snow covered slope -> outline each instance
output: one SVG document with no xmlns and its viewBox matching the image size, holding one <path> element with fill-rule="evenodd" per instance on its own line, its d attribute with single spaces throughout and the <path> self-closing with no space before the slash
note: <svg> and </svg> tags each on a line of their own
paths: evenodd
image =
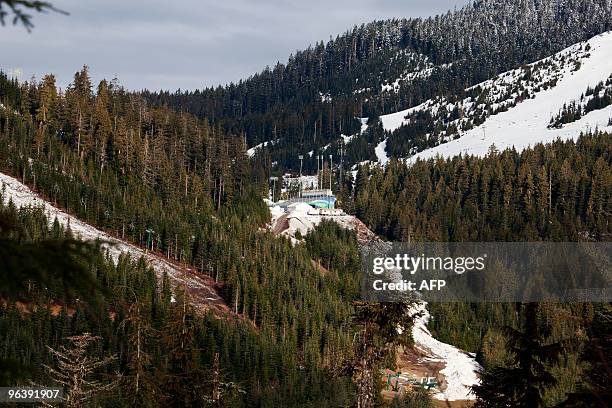
<svg viewBox="0 0 612 408">
<path fill-rule="evenodd" d="M 440 372 L 444 379 L 444 385 L 440 391 L 434 395 L 435 399 L 448 401 L 467 400 L 471 400 L 475 399 L 475 395 L 471 393 L 471 387 L 480 383 L 477 373 L 482 368 L 475 360 L 474 356 L 463 351 L 451 345 L 439 341 L 434 338 L 426 327 L 430 315 L 426 308 L 426 302 L 420 302 L 416 311 L 421 312 L 421 316 L 415 321 L 413 328 L 412 333 L 416 348 L 428 357 L 429 361 L 440 362 L 445 366 Z"/>
<path fill-rule="evenodd" d="M 288 237 L 293 243 L 297 243 L 296 234 L 299 232 L 302 237 L 306 235 L 313 230 L 324 220 L 336 222 L 340 227 L 356 231 L 358 241 L 362 244 L 380 240 L 369 228 L 353 215 L 347 215 L 325 216 L 308 214 L 314 209 L 309 205 L 304 203 L 298 203 L 289 207 L 289 211 L 285 212 L 278 205 L 270 208 L 272 218 L 270 228 L 275 235 L 282 235 Z"/>
<path fill-rule="evenodd" d="M 250 148 L 246 152 L 248 157 L 254 157 L 256 153 L 270 144 L 272 145 L 275 143 L 266 141 Z"/>
<path fill-rule="evenodd" d="M 430 316 L 425 302 L 420 302 L 415 309 L 416 313 L 421 313 L 420 317 L 415 321 L 412 332 L 416 348 L 427 361 L 439 363 L 445 366 L 439 373 L 443 385 L 438 393 L 433 396 L 439 400 L 450 401 L 471 400 L 476 397 L 470 392 L 470 387 L 479 383 L 477 373 L 480 367 L 473 356 L 453 346 L 439 341 L 434 338 L 426 327 Z M 358 240 L 361 245 L 369 245 L 374 241 L 381 242 L 379 238 L 358 219 L 350 215 L 324 217 L 316 215 L 307 214 L 312 208 L 306 204 L 299 203 L 286 214 L 279 206 L 271 208 L 272 217 L 271 230 L 277 235 L 284 235 L 296 242 L 295 236 L 298 231 L 303 236 L 314 229 L 322 220 L 332 220 L 342 227 L 356 231 Z"/>
<path fill-rule="evenodd" d="M 143 249 L 113 237 L 104 232 L 99 230 L 56 208 L 50 203 L 44 200 L 26 186 L 13 177 L 0 173 L 0 187 L 3 191 L 3 195 L 5 202 L 12 200 L 16 207 L 42 207 L 47 215 L 50 223 L 53 223 L 56 218 L 61 225 L 65 227 L 69 225 L 74 235 L 79 238 L 86 241 L 100 240 L 106 242 L 103 246 L 116 262 L 120 254 L 127 253 L 134 259 L 144 258 L 154 269 L 159 278 L 166 272 L 173 286 L 186 284 L 194 305 L 201 310 L 212 308 L 223 312 L 226 308 L 223 301 L 212 287 L 214 283 L 209 279 L 199 275 L 194 271 L 182 265 L 175 264 L 158 255 L 151 253 L 146 253 Z"/>
<path fill-rule="evenodd" d="M 377 159 L 380 164 L 384 165 L 388 162 L 389 158 L 386 152 L 387 139 L 386 141 L 386 139 L 381 142 L 375 147 L 375 152 Z"/>
<path fill-rule="evenodd" d="M 437 156 L 449 157 L 461 154 L 485 155 L 493 143 L 499 151 L 511 147 L 520 150 L 541 142 L 545 143 L 558 139 L 576 139 L 581 132 L 591 130 L 611 130 L 612 105 L 590 112 L 574 122 L 569 123 L 560 128 L 548 128 L 551 118 L 559 112 L 564 105 L 580 99 L 589 87 L 593 88 L 601 81 L 605 82 L 612 73 L 612 32 L 605 32 L 585 42 L 576 44 L 548 58 L 502 74 L 466 90 L 467 98 L 454 102 L 446 98 L 436 98 L 414 107 L 397 113 L 381 116 L 383 127 L 389 131 L 395 131 L 401 126 L 409 123 L 418 112 L 428 111 L 446 129 L 438 135 L 441 144 L 412 155 L 408 160 L 425 159 Z M 377 156 L 385 162 L 386 156 L 378 152 L 382 144 L 377 149 Z M 483 120 L 482 125 L 474 125 Z"/>
</svg>

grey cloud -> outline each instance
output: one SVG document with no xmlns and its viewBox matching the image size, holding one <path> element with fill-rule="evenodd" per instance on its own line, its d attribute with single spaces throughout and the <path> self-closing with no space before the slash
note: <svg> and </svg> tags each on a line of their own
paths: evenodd
<svg viewBox="0 0 612 408">
<path fill-rule="evenodd" d="M 307 1 L 285 0 L 159 0 L 54 0 L 54 5 L 71 13 L 68 17 L 55 14 L 35 15 L 35 30 L 29 35 L 23 28 L 9 26 L 0 28 L 0 69 L 7 71 L 18 68 L 24 71 L 22 78 L 39 77 L 49 72 L 56 74 L 62 87 L 69 83 L 75 71 L 85 64 L 90 66 L 94 80 L 116 76 L 129 89 L 157 89 L 196 88 L 239 80 L 277 61 L 285 61 L 289 54 L 316 42 L 344 32 L 353 26 L 376 19 L 434 15 L 465 4 L 467 0 L 315 0 Z"/>
</svg>

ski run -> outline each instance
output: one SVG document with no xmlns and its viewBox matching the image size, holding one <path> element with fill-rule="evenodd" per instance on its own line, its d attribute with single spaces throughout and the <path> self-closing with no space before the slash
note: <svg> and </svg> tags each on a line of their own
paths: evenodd
<svg viewBox="0 0 612 408">
<path fill-rule="evenodd" d="M 521 100 L 518 94 L 506 95 L 505 90 L 523 79 L 524 68 L 520 68 L 501 74 L 494 78 L 467 89 L 487 89 L 494 108 L 498 108 L 497 113 L 493 112 L 482 124 L 465 131 L 460 130 L 458 137 L 432 148 L 421 151 L 406 159 L 410 163 L 418 159 L 427 159 L 437 157 L 449 158 L 461 154 L 484 156 L 493 144 L 499 151 L 513 147 L 519 151 L 539 143 L 547 143 L 560 139 L 565 140 L 578 138 L 581 132 L 593 131 L 597 129 L 611 131 L 612 105 L 590 112 L 574 122 L 568 123 L 559 128 L 549 128 L 551 118 L 559 113 L 565 104 L 580 100 L 588 87 L 594 88 L 601 81 L 605 82 L 612 73 L 612 32 L 607 32 L 596 36 L 587 41 L 573 45 L 550 57 L 530 64 L 532 71 L 539 74 L 526 83 L 526 89 L 533 98 Z M 434 114 L 444 105 L 446 109 L 453 108 L 442 98 L 427 101 L 415 107 L 391 114 L 380 116 L 385 131 L 394 131 L 409 121 L 410 115 L 420 110 L 428 110 Z M 380 164 L 386 164 L 388 158 L 384 150 L 386 141 L 382 141 L 376 148 L 376 155 Z M 466 100 L 460 103 L 463 110 L 468 113 L 475 108 L 473 101 Z M 546 64 L 550 64 L 550 68 L 545 70 Z"/>
<path fill-rule="evenodd" d="M 136 260 L 143 257 L 155 271 L 159 279 L 165 272 L 174 288 L 178 285 L 185 285 L 196 306 L 203 310 L 210 307 L 223 308 L 223 301 L 211 286 L 211 282 L 183 265 L 175 264 L 156 254 L 148 252 L 141 248 L 116 238 L 58 209 L 48 202 L 44 200 L 29 188 L 13 177 L 0 173 L 0 190 L 5 203 L 12 201 L 17 208 L 27 207 L 42 208 L 46 214 L 51 226 L 55 219 L 65 228 L 69 227 L 75 237 L 85 241 L 100 241 L 103 247 L 116 263 L 121 254 L 129 254 L 132 259 Z"/>
</svg>

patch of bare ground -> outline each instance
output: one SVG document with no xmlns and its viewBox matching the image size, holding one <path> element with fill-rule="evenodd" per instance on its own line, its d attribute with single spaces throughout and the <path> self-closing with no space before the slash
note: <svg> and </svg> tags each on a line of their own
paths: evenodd
<svg viewBox="0 0 612 408">
<path fill-rule="evenodd" d="M 420 387 L 420 385 L 411 384 L 410 380 L 422 383 L 427 383 L 434 380 L 438 383 L 437 388 L 432 388 L 431 396 L 436 389 L 445 389 L 446 385 L 445 378 L 438 373 L 445 368 L 445 363 L 429 358 L 422 350 L 412 347 L 399 347 L 397 351 L 396 364 L 396 370 L 386 370 L 383 374 L 383 381 L 385 388 L 382 393 L 385 399 L 390 400 L 407 392 L 414 387 Z M 456 408 L 468 408 L 473 405 L 473 401 L 444 401 L 433 399 L 434 403 L 436 407 Z M 389 375 L 392 375 L 389 382 Z"/>
<path fill-rule="evenodd" d="M 382 240 L 372 231 L 360 220 L 356 217 L 354 217 L 354 224 L 358 242 L 363 245 L 374 242 L 381 242 Z"/>
<path fill-rule="evenodd" d="M 317 260 L 311 259 L 311 263 L 313 267 L 323 275 L 327 274 L 330 272 L 329 271 L 326 267 L 322 265 L 320 259 Z"/>
<path fill-rule="evenodd" d="M 289 223 L 288 219 L 287 214 L 283 214 L 278 218 L 274 224 L 272 231 L 273 235 L 280 235 L 281 233 L 289 228 Z"/>
</svg>

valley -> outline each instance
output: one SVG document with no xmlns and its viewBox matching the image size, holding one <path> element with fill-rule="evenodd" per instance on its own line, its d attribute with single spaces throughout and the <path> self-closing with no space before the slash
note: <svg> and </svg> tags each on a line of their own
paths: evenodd
<svg viewBox="0 0 612 408">
<path fill-rule="evenodd" d="M 319 21 L 304 21 L 307 6 L 292 2 L 167 4 L 106 5 L 104 13 L 92 3 L 67 4 L 67 13 L 51 4 L 0 0 L 0 31 L 24 28 L 23 57 L 0 63 L 0 387 L 59 386 L 66 397 L 55 405 L 68 408 L 163 407 L 299 408 L 304 407 L 388 408 L 604 407 L 612 397 L 612 299 L 601 301 L 610 291 L 610 261 L 603 256 L 612 240 L 612 0 L 473 0 L 435 16 L 425 1 L 421 17 L 410 2 L 395 5 L 390 18 L 376 19 L 372 13 L 390 5 L 355 2 L 342 16 L 355 16 L 355 26 L 337 27 L 325 42 L 308 34 L 336 5 Z M 372 250 L 388 249 L 396 243 L 500 243 L 594 243 L 604 250 L 588 252 L 580 264 L 560 256 L 550 260 L 512 251 L 483 264 L 486 273 L 453 270 L 479 288 L 472 293 L 453 289 L 453 302 L 424 301 L 425 296 L 369 298 L 364 278 Z M 298 50 L 226 83 L 206 82 L 258 61 L 278 40 L 291 45 L 300 35 L 309 37 Z M 498 301 L 517 288 L 526 295 L 542 294 L 542 302 Z M 522 258 L 537 260 L 531 281 L 517 272 Z M 585 296 L 581 301 L 547 286 L 568 283 Z M 34 70 L 34 61 L 45 61 L 46 70 L 26 79 L 18 65 Z M 121 82 L 152 81 L 154 88 L 138 90 Z M 273 40 L 266 35 L 289 23 L 293 30 Z M 29 20 L 48 17 L 51 25 L 33 26 Z M 446 275 L 417 278 L 445 284 Z M 590 268 L 599 272 L 581 282 L 581 272 Z M 87 53 L 72 51 L 86 37 Z M 174 90 L 172 84 L 200 84 Z M 492 298 L 469 297 L 478 293 L 492 294 Z"/>
</svg>

